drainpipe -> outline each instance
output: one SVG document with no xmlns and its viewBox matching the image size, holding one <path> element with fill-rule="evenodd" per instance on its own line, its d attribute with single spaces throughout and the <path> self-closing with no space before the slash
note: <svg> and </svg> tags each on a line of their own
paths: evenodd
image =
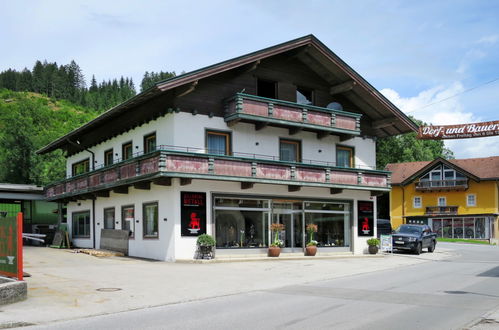
<svg viewBox="0 0 499 330">
<path fill-rule="evenodd" d="M 95 170 L 95 153 L 88 149 L 83 147 L 78 140 L 74 142 L 69 139 L 65 139 L 67 140 L 67 142 L 83 151 L 88 151 L 91 155 L 91 171 Z M 92 234 L 93 240 L 93 247 L 95 250 L 96 246 L 96 233 L 95 212 L 95 199 L 92 199 L 92 218 L 93 230 Z"/>
<path fill-rule="evenodd" d="M 405 222 L 405 190 L 404 186 L 401 185 L 402 193 L 402 218 L 404 224 Z"/>
</svg>

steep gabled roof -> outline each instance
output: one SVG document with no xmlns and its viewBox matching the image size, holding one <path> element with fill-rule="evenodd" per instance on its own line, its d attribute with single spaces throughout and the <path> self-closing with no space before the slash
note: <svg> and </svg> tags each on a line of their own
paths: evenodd
<svg viewBox="0 0 499 330">
<path fill-rule="evenodd" d="M 363 78 L 313 35 L 308 35 L 303 37 L 257 51 L 159 82 L 147 90 L 112 108 L 91 121 L 40 149 L 36 152 L 42 154 L 61 148 L 67 148 L 78 140 L 82 140 L 81 147 L 89 147 L 97 142 L 95 136 L 87 144 L 84 138 L 90 136 L 95 129 L 110 123 L 117 125 L 116 119 L 126 115 L 134 114 L 134 120 L 139 121 L 139 117 L 149 120 L 160 115 L 151 109 L 143 109 L 140 114 L 134 113 L 134 108 L 167 92 L 179 87 L 191 84 L 208 77 L 241 67 L 250 66 L 260 61 L 270 57 L 288 52 L 292 53 L 328 82 L 332 88 L 343 90 L 345 96 L 373 121 L 372 128 L 376 136 L 381 137 L 416 131 L 418 126 Z"/>
<path fill-rule="evenodd" d="M 479 158 L 457 159 L 446 160 L 442 158 L 438 158 L 433 161 L 407 162 L 405 163 L 392 163 L 387 165 L 385 170 L 392 172 L 391 181 L 392 185 L 405 185 L 409 184 L 439 164 L 443 164 L 448 166 L 472 179 L 476 181 L 487 180 L 499 180 L 499 156 L 493 156 L 491 157 Z"/>
</svg>

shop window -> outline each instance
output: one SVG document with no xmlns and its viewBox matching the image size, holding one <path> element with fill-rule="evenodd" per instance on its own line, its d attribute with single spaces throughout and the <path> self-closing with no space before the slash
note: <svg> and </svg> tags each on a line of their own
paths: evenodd
<svg viewBox="0 0 499 330">
<path fill-rule="evenodd" d="M 122 229 L 124 230 L 128 230 L 129 232 L 129 236 L 130 238 L 134 238 L 135 226 L 135 218 L 134 205 L 128 205 L 122 207 Z"/>
<path fill-rule="evenodd" d="M 258 79 L 257 82 L 257 95 L 263 97 L 274 99 L 278 98 L 277 97 L 277 82 L 268 80 Z"/>
<path fill-rule="evenodd" d="M 301 143 L 300 141 L 290 140 L 281 139 L 280 141 L 279 150 L 280 159 L 281 161 L 285 161 L 300 162 L 301 160 Z"/>
<path fill-rule="evenodd" d="M 418 196 L 415 196 L 413 199 L 413 208 L 421 208 L 422 206 L 422 197 Z"/>
<path fill-rule="evenodd" d="M 73 212 L 72 215 L 72 234 L 73 238 L 89 238 L 90 236 L 90 211 L 84 211 L 80 212 Z"/>
<path fill-rule="evenodd" d="M 336 165 L 339 167 L 344 167 L 353 168 L 354 166 L 354 150 L 352 147 L 342 146 L 336 146 Z"/>
<path fill-rule="evenodd" d="M 296 102 L 299 104 L 308 105 L 312 105 L 314 104 L 313 99 L 313 92 L 312 90 L 300 87 L 296 87 Z"/>
<path fill-rule="evenodd" d="M 474 194 L 468 194 L 467 197 L 467 206 L 476 206 L 476 195 Z"/>
<path fill-rule="evenodd" d="M 89 172 L 89 159 L 85 159 L 85 160 L 72 164 L 72 176 L 74 176 L 79 175 L 84 173 Z"/>
<path fill-rule="evenodd" d="M 231 135 L 229 132 L 211 131 L 206 131 L 206 149 L 209 154 L 224 155 L 230 155 L 231 143 Z"/>
<path fill-rule="evenodd" d="M 144 137 L 144 153 L 148 153 L 156 150 L 156 133 L 152 133 Z"/>
<path fill-rule="evenodd" d="M 438 197 L 438 206 L 446 206 L 446 197 Z"/>
<path fill-rule="evenodd" d="M 143 238 L 159 238 L 158 229 L 158 202 L 153 203 L 147 203 L 143 204 Z"/>
<path fill-rule="evenodd" d="M 129 142 L 122 145 L 122 160 L 124 160 L 131 159 L 133 156 L 133 146 L 132 142 Z"/>
<path fill-rule="evenodd" d="M 112 208 L 108 208 L 104 209 L 104 229 L 115 229 L 115 209 L 114 207 Z"/>
<path fill-rule="evenodd" d="M 109 149 L 104 152 L 104 165 L 107 166 L 112 165 L 114 161 L 113 149 Z"/>
</svg>

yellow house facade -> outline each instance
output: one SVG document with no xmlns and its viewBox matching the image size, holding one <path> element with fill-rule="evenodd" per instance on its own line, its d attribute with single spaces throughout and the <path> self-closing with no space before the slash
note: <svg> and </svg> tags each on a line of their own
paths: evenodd
<svg viewBox="0 0 499 330">
<path fill-rule="evenodd" d="M 400 224 L 409 223 L 429 224 L 440 237 L 478 239 L 483 239 L 498 243 L 499 233 L 499 156 L 494 157 L 447 160 L 438 157 L 435 161 L 388 164 L 386 169 L 392 172 L 392 189 L 390 193 L 390 212 L 392 227 L 397 228 Z"/>
</svg>

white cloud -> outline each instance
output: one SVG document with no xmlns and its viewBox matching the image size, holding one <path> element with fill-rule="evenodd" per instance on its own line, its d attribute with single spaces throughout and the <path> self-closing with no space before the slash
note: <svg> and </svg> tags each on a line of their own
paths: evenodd
<svg viewBox="0 0 499 330">
<path fill-rule="evenodd" d="M 480 122 L 481 118 L 466 110 L 464 105 L 460 100 L 459 96 L 451 97 L 464 91 L 463 85 L 458 81 L 449 86 L 439 86 L 420 92 L 417 96 L 405 98 L 401 96 L 393 89 L 384 89 L 380 92 L 405 113 L 413 116 L 429 124 L 440 125 L 448 125 L 465 123 Z M 499 136 L 493 137 L 453 140 L 445 140 L 446 147 L 453 151 L 456 158 L 464 158 L 485 157 L 498 155 Z"/>
<path fill-rule="evenodd" d="M 499 35 L 488 35 L 490 36 L 485 36 L 481 38 L 477 41 L 477 43 L 482 44 L 494 44 L 499 41 Z"/>
</svg>

